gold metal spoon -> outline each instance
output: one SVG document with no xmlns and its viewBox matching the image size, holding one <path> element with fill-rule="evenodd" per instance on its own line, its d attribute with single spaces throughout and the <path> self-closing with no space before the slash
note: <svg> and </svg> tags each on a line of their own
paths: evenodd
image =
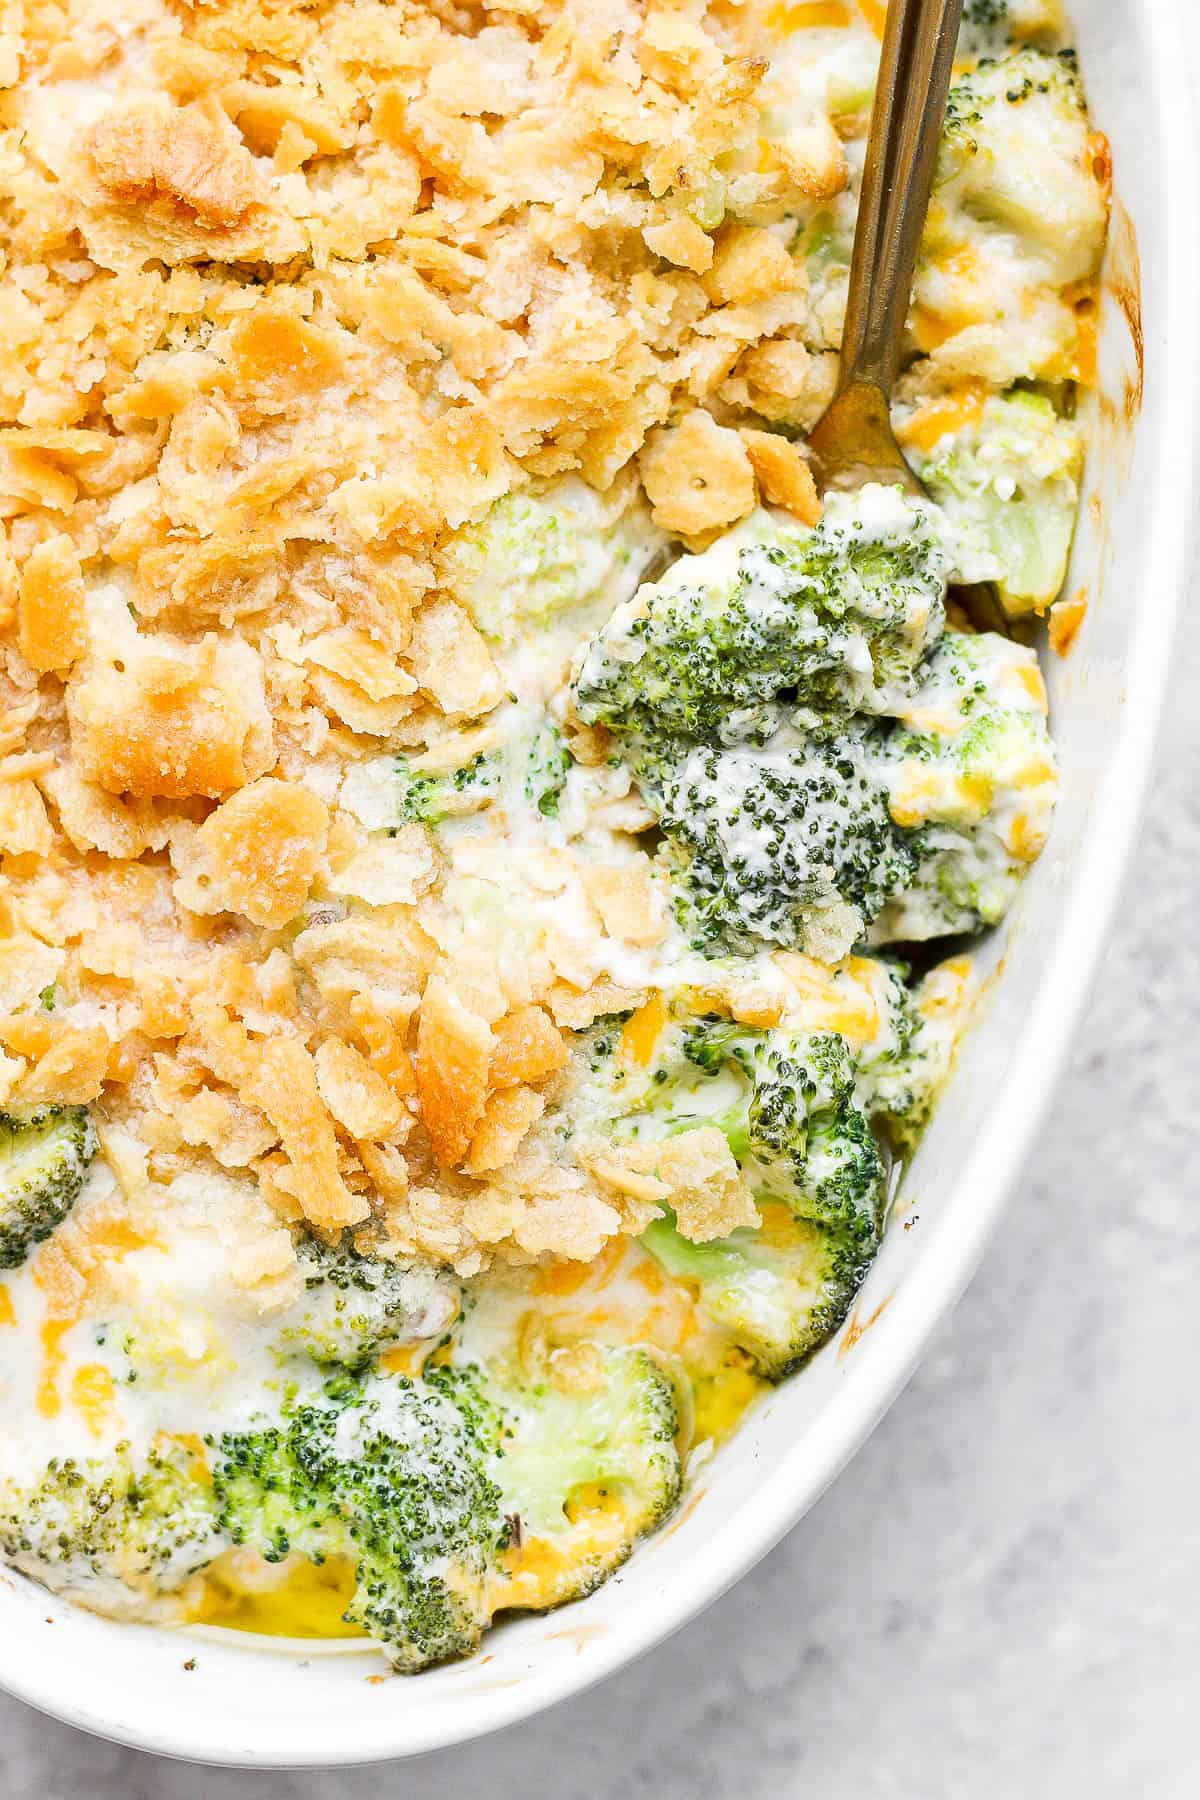
<svg viewBox="0 0 1200 1800">
<path fill-rule="evenodd" d="M 856 224 L 836 395 L 807 439 L 819 487 L 853 491 L 868 481 L 898 484 L 915 495 L 925 492 L 896 442 L 889 410 L 912 288 L 917 249 L 925 224 L 962 12 L 962 0 L 889 0 Z M 1011 634 L 1011 626 L 993 589 L 985 583 L 955 588 L 955 595 L 977 627 Z"/>
<path fill-rule="evenodd" d="M 893 434 L 888 410 L 911 294 L 916 255 L 926 218 L 962 10 L 962 0 L 889 0 L 856 223 L 837 392 L 808 439 L 821 486 L 853 490 L 869 480 L 899 481 L 911 492 L 922 491 Z"/>
</svg>

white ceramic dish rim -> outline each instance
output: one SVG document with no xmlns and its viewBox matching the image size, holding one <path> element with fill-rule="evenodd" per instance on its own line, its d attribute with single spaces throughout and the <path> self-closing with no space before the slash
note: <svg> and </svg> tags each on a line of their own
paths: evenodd
<svg viewBox="0 0 1200 1800">
<path fill-rule="evenodd" d="M 1040 1053 L 1021 1060 L 1006 1085 L 1004 1115 L 994 1108 L 962 1180 L 972 1183 L 973 1204 L 953 1230 L 937 1232 L 894 1296 L 886 1336 L 864 1339 L 835 1405 L 826 1409 L 737 1512 L 709 1537 L 693 1578 L 664 1586 L 584 1658 L 464 1701 L 461 1727 L 450 1732 L 415 1706 L 401 1709 L 364 1731 L 358 1720 L 353 1743 L 340 1742 L 337 1719 L 324 1715 L 262 1731 L 252 1749 L 216 1743 L 205 1709 L 131 1723 L 94 1712 L 80 1694 L 64 1693 L 51 1675 L 23 1664 L 20 1634 L 0 1630 L 0 1684 L 16 1697 L 81 1729 L 161 1755 L 256 1768 L 346 1766 L 420 1754 L 509 1726 L 588 1688 L 653 1648 L 718 1598 L 772 1548 L 836 1477 L 906 1383 L 936 1327 L 946 1318 L 974 1273 L 1046 1114 L 1119 899 L 1126 867 L 1138 835 L 1167 683 L 1178 604 L 1192 546 L 1190 499 L 1197 491 L 1197 358 L 1192 310 L 1200 271 L 1200 193 L 1195 170 L 1196 130 L 1181 7 L 1172 0 L 1143 0 L 1143 44 L 1162 145 L 1161 169 L 1171 188 L 1170 215 L 1190 225 L 1168 239 L 1159 342 L 1170 346 L 1171 380 L 1161 408 L 1160 466 L 1173 472 L 1156 494 L 1156 517 L 1145 521 L 1144 592 L 1155 596 L 1155 630 L 1134 635 L 1135 656 L 1124 672 L 1123 732 L 1104 784 L 1105 831 L 1092 830 L 1074 870 L 1076 885 L 1101 898 L 1087 912 L 1077 907 L 1069 943 L 1060 938 L 1023 1035 Z"/>
</svg>

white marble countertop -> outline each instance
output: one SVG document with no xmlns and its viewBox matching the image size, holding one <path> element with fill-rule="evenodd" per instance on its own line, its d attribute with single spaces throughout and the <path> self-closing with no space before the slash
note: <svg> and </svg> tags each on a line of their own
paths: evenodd
<svg viewBox="0 0 1200 1800">
<path fill-rule="evenodd" d="M 392 1793 L 414 1800 L 486 1794 L 497 1800 L 554 1794 L 557 1800 L 756 1800 L 812 1793 L 865 1800 L 1136 1800 L 1193 1800 L 1200 1788 L 1192 1730 L 1200 1657 L 1200 1442 L 1193 1403 L 1198 1338 L 1195 1284 L 1200 1248 L 1195 1115 L 1200 1093 L 1200 736 L 1194 723 L 1200 652 L 1194 637 L 1177 676 L 1145 838 L 1093 1003 L 1025 1185 L 971 1290 L 908 1389 L 846 1473 L 788 1539 L 733 1592 L 649 1659 L 586 1696 L 492 1740 L 390 1769 L 323 1775 L 221 1773 L 174 1765 L 102 1744 L 0 1698 L 0 1797 L 13 1800 L 346 1800 Z"/>
</svg>

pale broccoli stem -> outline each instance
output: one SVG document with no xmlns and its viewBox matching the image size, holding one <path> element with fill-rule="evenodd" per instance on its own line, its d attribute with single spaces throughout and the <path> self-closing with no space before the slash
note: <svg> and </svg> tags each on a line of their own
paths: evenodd
<svg viewBox="0 0 1200 1800">
<path fill-rule="evenodd" d="M 872 1260 L 851 1239 L 793 1215 L 781 1206 L 766 1206 L 759 1230 L 739 1229 L 722 1240 L 698 1245 L 683 1239 L 670 1218 L 654 1222 L 643 1234 L 641 1242 L 672 1277 L 698 1283 L 698 1302 L 702 1311 L 751 1357 L 758 1372 L 772 1382 L 783 1379 L 825 1343 L 842 1324 Z"/>
<path fill-rule="evenodd" d="M 1051 54 L 1026 46 L 996 57 L 985 57 L 960 77 L 950 91 L 934 190 L 944 203 L 955 199 L 975 225 L 1007 232 L 1039 254 L 1042 276 L 1057 285 L 1086 279 L 1098 269 L 1107 221 L 1106 200 L 1087 152 L 1088 123 L 1073 49 Z"/>
<path fill-rule="evenodd" d="M 505 1424 L 490 1471 L 500 1490 L 508 1529 L 492 1590 L 493 1611 L 554 1606 L 590 1592 L 628 1558 L 640 1538 L 657 1528 L 674 1508 L 681 1488 L 682 1466 L 677 1446 L 678 1418 L 673 1385 L 651 1357 L 641 1349 L 576 1347 L 570 1381 L 556 1381 L 553 1362 L 541 1381 L 507 1379 L 489 1370 L 484 1391 L 503 1411 Z"/>
<path fill-rule="evenodd" d="M 1044 691 L 1033 651 L 993 634 L 947 633 L 928 665 L 925 681 L 913 704 L 912 717 L 922 728 L 898 724 L 882 742 L 879 772 L 888 785 L 892 815 L 912 845 L 916 860 L 913 880 L 890 896 L 867 936 L 877 944 L 975 932 L 1002 920 L 1048 836 L 1057 789 L 1056 759 L 1046 723 Z"/>
<path fill-rule="evenodd" d="M 986 400 L 977 418 L 939 442 L 929 454 L 915 453 L 914 466 L 961 536 L 960 562 L 965 579 L 993 581 L 1008 612 L 1018 614 L 1045 609 L 1057 595 L 1065 577 L 1077 511 L 1083 455 L 1082 433 L 1074 422 L 1059 417 L 1047 396 L 1016 390 Z"/>
</svg>

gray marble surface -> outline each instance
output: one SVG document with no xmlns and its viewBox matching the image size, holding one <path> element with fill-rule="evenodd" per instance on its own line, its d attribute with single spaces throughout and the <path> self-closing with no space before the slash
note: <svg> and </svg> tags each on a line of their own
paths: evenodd
<svg viewBox="0 0 1200 1800">
<path fill-rule="evenodd" d="M 900 1401 L 821 1504 L 746 1581 L 655 1655 L 585 1697 L 492 1740 L 402 1766 L 342 1775 L 238 1774 L 197 1770 L 103 1745 L 0 1698 L 0 1795 L 5 1800 L 351 1800 L 368 1796 L 583 1800 L 755 1800 L 805 1794 L 872 1800 L 1194 1800 L 1200 1789 L 1193 1719 L 1200 1666 L 1200 1446 L 1194 1397 L 1200 1335 L 1195 1294 L 1200 1228 L 1195 1116 L 1200 1097 L 1200 736 L 1196 724 L 1200 648 L 1194 639 L 1179 667 L 1143 843 L 1070 1069 L 1008 1221 L 966 1298 Z"/>
</svg>

